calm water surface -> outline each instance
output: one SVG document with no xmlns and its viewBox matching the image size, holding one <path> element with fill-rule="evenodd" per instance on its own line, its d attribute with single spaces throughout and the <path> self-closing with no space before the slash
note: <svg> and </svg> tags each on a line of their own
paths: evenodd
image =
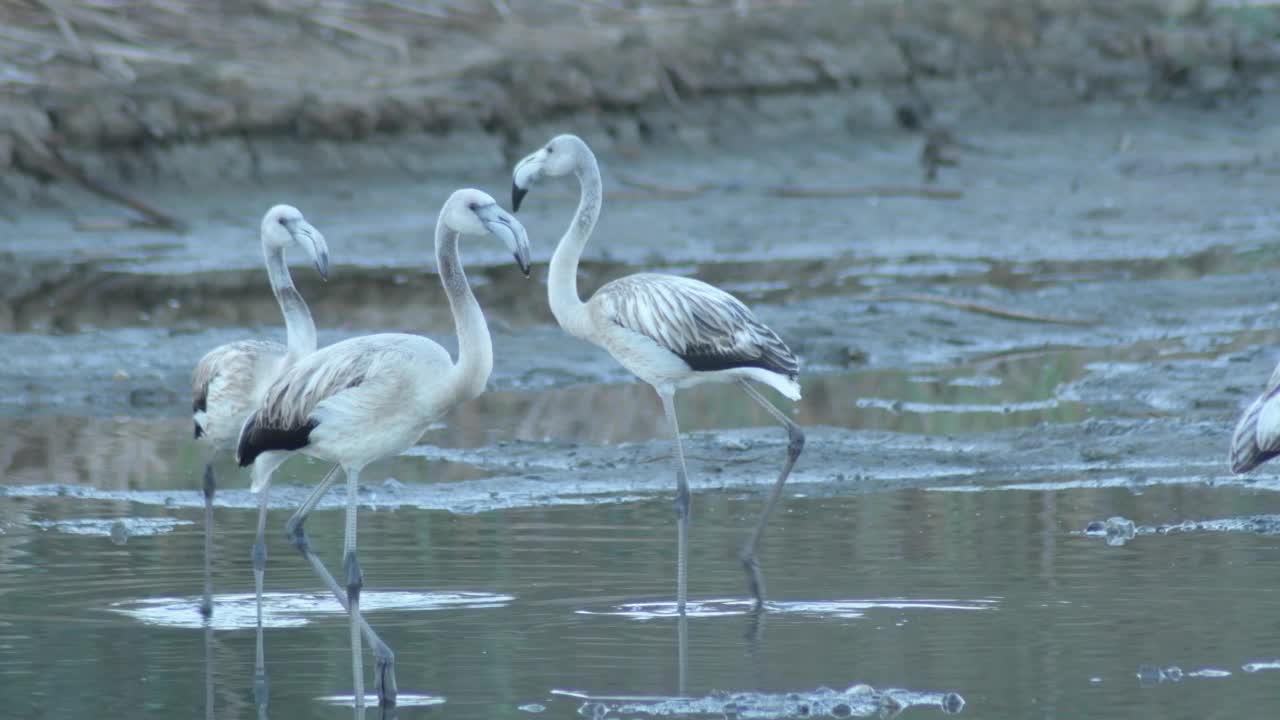
<svg viewBox="0 0 1280 720">
<path fill-rule="evenodd" d="M 822 485 L 793 485 L 767 536 L 762 555 L 771 593 L 770 611 L 759 620 L 746 613 L 746 582 L 734 557 L 763 500 L 756 486 L 695 493 L 690 577 L 691 609 L 682 664 L 677 620 L 669 616 L 674 587 L 674 521 L 668 494 L 597 496 L 588 502 L 464 514 L 407 508 L 360 513 L 367 618 L 397 652 L 402 718 L 574 717 L 587 703 L 564 692 L 658 700 L 754 690 L 760 703 L 858 685 L 964 697 L 963 716 L 997 718 L 1267 717 L 1280 711 L 1280 633 L 1280 541 L 1252 531 L 1144 533 L 1117 547 L 1082 532 L 1092 521 L 1123 515 L 1145 526 L 1280 513 L 1280 496 L 1248 485 L 1140 485 L 1104 488 L 1093 474 L 1065 489 L 1060 472 L 1053 487 L 1018 473 L 1019 491 L 988 486 L 830 495 Z M 265 637 L 267 694 L 256 693 L 254 612 L 249 554 L 255 520 L 243 497 L 244 477 L 220 461 L 224 505 L 216 511 L 215 622 L 200 623 L 202 514 L 192 503 L 204 455 L 189 439 L 187 419 L 41 417 L 5 420 L 0 455 L 0 669 L 6 698 L 0 717 L 350 718 L 352 710 L 327 699 L 352 692 L 346 618 L 283 537 L 286 509 L 270 513 Z M 865 371 L 809 379 L 799 418 L 807 424 L 932 434 L 997 430 L 1086 419 L 1097 409 L 1061 398 L 1059 389 L 1102 361 L 1155 361 L 1188 351 L 1153 343 L 1126 348 L 1034 351 L 939 369 Z M 506 439 L 592 444 L 647 440 L 665 435 L 655 397 L 641 385 L 593 385 L 534 392 L 497 390 L 462 408 L 425 440 L 442 448 L 482 448 Z M 683 395 L 679 407 L 686 429 L 732 428 L 768 422 L 741 394 L 708 387 Z M 387 476 L 410 485 L 470 480 L 494 472 L 464 463 L 408 455 L 379 464 L 366 474 L 366 489 L 379 493 Z M 333 569 L 340 565 L 341 513 L 322 509 L 307 523 L 313 542 Z M 279 487 L 318 480 L 321 465 L 301 463 L 283 471 Z M 937 701 L 905 709 L 909 718 L 945 715 Z M 692 705 L 639 703 L 657 715 Z"/>
<path fill-rule="evenodd" d="M 961 493 L 918 490 L 832 498 L 789 497 L 763 549 L 774 606 L 758 625 L 732 601 L 746 601 L 745 581 L 733 555 L 761 500 L 755 494 L 705 493 L 695 495 L 690 578 L 691 600 L 708 601 L 688 622 L 687 695 L 740 690 L 785 693 L 855 685 L 960 693 L 967 702 L 963 715 L 988 718 L 1266 717 L 1280 711 L 1279 672 L 1245 672 L 1244 665 L 1280 658 L 1280 549 L 1274 537 L 1243 533 L 1144 535 L 1119 548 L 1080 533 L 1089 521 L 1118 513 L 1149 523 L 1280 509 L 1280 498 L 1253 490 L 1157 487 L 1138 495 L 1124 489 Z M 560 507 L 464 515 L 419 511 L 363 513 L 367 605 L 391 604 L 368 617 L 398 653 L 400 691 L 445 698 L 440 707 L 400 709 L 400 717 L 530 717 L 520 706 L 543 705 L 546 717 L 573 717 L 582 701 L 551 694 L 556 689 L 603 695 L 667 696 L 680 691 L 676 621 L 642 612 L 672 599 L 674 531 L 666 498 L 591 507 Z M 215 579 L 220 620 L 207 634 L 197 620 L 201 534 L 199 513 L 59 498 L 2 500 L 0 600 L 0 669 L 11 718 L 198 717 L 211 690 L 215 717 L 255 717 L 252 607 L 240 594 L 253 591 L 248 559 L 253 513 L 220 509 Z M 335 606 L 312 598 L 320 585 L 278 533 L 287 515 L 272 513 L 267 584 L 274 618 L 265 634 L 270 717 L 350 717 L 351 709 L 327 705 L 323 697 L 351 692 L 347 625 Z M 114 543 L 101 528 L 77 531 L 60 520 L 125 516 L 188 521 Z M 325 559 L 336 566 L 341 543 L 340 512 L 319 512 L 308 526 Z M 448 607 L 440 593 L 486 593 L 469 607 Z M 1157 682 L 1145 666 L 1181 669 L 1181 680 Z M 911 718 L 943 714 L 938 708 L 910 708 Z"/>
</svg>

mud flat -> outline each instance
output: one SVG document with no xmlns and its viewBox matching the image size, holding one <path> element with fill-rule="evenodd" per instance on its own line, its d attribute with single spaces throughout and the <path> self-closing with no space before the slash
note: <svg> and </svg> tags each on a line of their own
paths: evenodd
<svg viewBox="0 0 1280 720">
<path fill-rule="evenodd" d="M 69 159 L 185 221 L 185 232 L 133 227 L 130 213 L 66 180 L 44 181 L 18 150 L 5 181 L 30 203 L 4 206 L 5 262 L 0 272 L 0 413 L 19 425 L 31 417 L 62 418 L 83 428 L 124 416 L 154 425 L 120 432 L 162 463 L 188 463 L 192 448 L 173 444 L 186 411 L 186 374 L 205 349 L 243 335 L 277 333 L 277 311 L 262 284 L 253 226 L 265 202 L 287 200 L 303 208 L 329 238 L 335 267 L 327 284 L 299 267 L 297 281 L 312 304 L 324 343 L 379 329 L 425 332 L 450 345 L 452 328 L 432 267 L 428 235 L 440 198 L 459 185 L 506 189 L 510 159 L 559 130 L 573 128 L 599 148 L 610 197 L 582 270 L 584 290 L 638 268 L 694 274 L 743 296 L 798 351 L 809 386 L 799 412 L 841 454 L 812 445 L 801 471 L 811 478 L 895 476 L 893 463 L 936 465 L 927 441 L 878 465 L 866 452 L 866 430 L 936 437 L 991 431 L 994 444 L 1032 443 L 1041 422 L 1085 461 L 1179 451 L 1178 462 L 1215 479 L 1231 418 L 1266 377 L 1280 329 L 1276 320 L 1275 179 L 1280 173 L 1280 102 L 1270 93 L 1271 9 L 1228 10 L 1193 2 L 1081 3 L 971 3 L 942 14 L 936 4 L 829 3 L 600 28 L 566 45 L 566 18 L 520 15 L 540 31 L 483 30 L 511 41 L 500 54 L 481 42 L 448 77 L 356 86 L 351 94 L 326 93 L 301 83 L 298 96 L 266 93 L 308 57 L 257 74 L 269 58 L 247 53 L 214 82 L 159 68 L 122 87 L 59 55 L 60 71 L 82 72 L 83 93 L 61 94 L 54 74 L 3 101 L 43 112 L 51 142 Z M 477 447 L 504 439 L 543 444 L 551 456 L 563 441 L 594 446 L 661 437 L 651 398 L 602 352 L 563 337 L 546 309 L 543 270 L 524 282 L 499 249 L 480 243 L 465 248 L 467 266 L 495 332 L 494 400 L 461 420 L 481 429 L 427 438 L 442 447 Z M 544 263 L 574 204 L 574 186 L 540 187 L 521 216 Z M 713 388 L 688 401 L 706 428 L 725 429 L 766 422 Z M 159 134 L 106 112 L 105 98 L 128 98 L 136 110 L 176 102 Z M 231 107 L 222 125 L 195 125 L 181 104 L 202 93 L 218 93 Z M 11 438 L 10 469 L 29 466 L 29 448 L 57 445 L 55 422 Z M 921 152 L 940 137 L 955 162 L 924 183 Z M 1118 450 L 1088 424 L 1115 421 L 1143 450 Z M 588 418 L 616 401 L 637 409 L 634 418 L 601 425 Z M 429 104 L 438 120 L 406 126 L 388 113 L 417 113 Z M 390 88 L 427 94 L 398 105 L 374 101 Z M 410 42 L 410 55 L 449 50 L 426 35 Z M 439 96 L 479 89 L 484 100 L 450 105 Z M 1018 473 L 993 461 L 981 473 L 996 482 Z M 281 109 L 269 118 L 254 108 L 270 96 Z M 172 94 L 178 76 L 191 82 L 188 93 Z M 516 63 L 520 41 L 537 46 Z"/>
</svg>

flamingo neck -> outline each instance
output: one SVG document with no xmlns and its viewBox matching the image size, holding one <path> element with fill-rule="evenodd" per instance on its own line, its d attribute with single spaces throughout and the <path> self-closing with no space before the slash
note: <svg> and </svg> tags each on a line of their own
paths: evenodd
<svg viewBox="0 0 1280 720">
<path fill-rule="evenodd" d="M 285 260 L 284 248 L 277 246 L 267 246 L 264 242 L 264 254 L 272 289 L 284 317 L 286 327 L 288 356 L 292 360 L 315 351 L 317 346 L 316 330 L 313 318 L 305 301 L 294 285 Z"/>
<path fill-rule="evenodd" d="M 493 357 L 491 337 L 482 311 L 472 292 L 460 261 L 458 250 L 458 233 L 447 228 L 443 222 L 438 222 L 436 233 L 436 255 L 438 270 L 453 315 L 458 341 L 457 361 L 453 369 L 451 381 L 455 394 L 460 399 L 469 399 L 479 396 L 483 391 L 492 369 Z"/>
<path fill-rule="evenodd" d="M 581 255 L 598 219 L 602 200 L 602 184 L 598 165 L 594 155 L 584 146 L 576 174 L 580 184 L 580 200 L 576 211 L 567 230 L 561 239 L 550 261 L 548 280 L 549 305 L 558 322 L 566 331 L 581 337 L 587 333 L 585 307 L 579 295 L 577 285 L 577 272 Z"/>
</svg>

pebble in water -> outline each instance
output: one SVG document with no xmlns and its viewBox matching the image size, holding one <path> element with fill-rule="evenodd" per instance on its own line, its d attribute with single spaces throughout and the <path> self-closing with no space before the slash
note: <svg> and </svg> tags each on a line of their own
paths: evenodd
<svg viewBox="0 0 1280 720">
<path fill-rule="evenodd" d="M 1138 667 L 1137 674 L 1140 685 L 1148 687 L 1164 683 L 1177 683 L 1183 679 L 1185 673 L 1177 666 L 1171 666 L 1164 668 L 1148 665 Z"/>
<path fill-rule="evenodd" d="M 1280 534 L 1280 515 L 1259 515 L 1197 521 L 1188 520 L 1176 523 L 1153 526 L 1135 525 L 1132 521 L 1122 517 L 1113 517 L 1103 521 L 1092 521 L 1085 527 L 1084 534 L 1097 537 L 1105 537 L 1108 544 L 1115 546 L 1123 545 L 1137 536 L 1156 535 L 1165 535 L 1198 532 L 1247 532 L 1267 535 Z"/>
<path fill-rule="evenodd" d="M 1104 537 L 1109 546 L 1123 546 L 1138 534 L 1138 526 L 1132 521 L 1120 516 L 1115 516 L 1103 521 L 1093 521 L 1089 523 L 1084 531 L 1086 535 Z"/>
</svg>

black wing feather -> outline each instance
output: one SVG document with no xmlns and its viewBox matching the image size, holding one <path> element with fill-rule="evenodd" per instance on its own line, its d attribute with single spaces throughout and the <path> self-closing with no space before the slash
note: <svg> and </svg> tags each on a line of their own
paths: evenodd
<svg viewBox="0 0 1280 720">
<path fill-rule="evenodd" d="M 240 435 L 236 456 L 238 464 L 242 467 L 250 466 L 260 454 L 269 451 L 289 451 L 298 450 L 309 445 L 309 435 L 319 423 L 313 419 L 309 419 L 304 424 L 291 427 L 271 427 L 259 425 L 260 415 L 255 413 L 247 422 Z"/>
<path fill-rule="evenodd" d="M 762 368 L 793 380 L 798 376 L 798 359 L 775 332 L 758 320 L 744 304 L 718 288 L 688 278 L 650 274 L 638 274 L 614 280 L 596 293 L 611 305 L 610 319 L 618 325 L 643 334 L 682 359 L 694 371 L 709 372 L 746 367 Z"/>
</svg>

